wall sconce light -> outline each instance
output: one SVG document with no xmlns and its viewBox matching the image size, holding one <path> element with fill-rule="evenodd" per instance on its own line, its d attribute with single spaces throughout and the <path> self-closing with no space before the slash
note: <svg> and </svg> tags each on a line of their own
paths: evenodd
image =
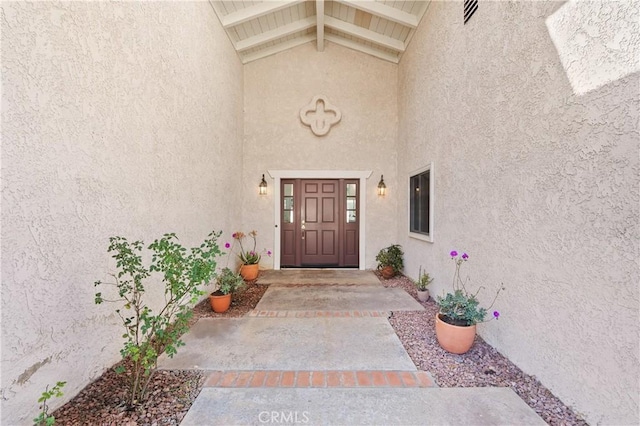
<svg viewBox="0 0 640 426">
<path fill-rule="evenodd" d="M 262 179 L 259 185 L 259 194 L 262 195 L 266 195 L 267 193 L 267 182 L 266 182 L 264 174 L 262 174 Z"/>
<path fill-rule="evenodd" d="M 386 186 L 383 179 L 383 175 L 381 175 L 381 178 L 378 184 L 377 188 L 378 192 L 378 196 L 385 196 L 386 192 Z"/>
</svg>

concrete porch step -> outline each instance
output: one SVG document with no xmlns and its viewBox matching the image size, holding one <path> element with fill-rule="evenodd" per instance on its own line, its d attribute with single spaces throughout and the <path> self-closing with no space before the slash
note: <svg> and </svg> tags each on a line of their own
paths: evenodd
<svg viewBox="0 0 640 426">
<path fill-rule="evenodd" d="M 424 310 L 423 306 L 401 288 L 387 288 L 380 285 L 353 285 L 343 284 L 337 285 L 327 284 L 325 285 L 272 285 L 265 293 L 255 309 L 259 311 L 404 311 L 417 311 Z"/>
<path fill-rule="evenodd" d="M 340 270 L 320 269 L 283 269 L 281 270 L 265 270 L 261 271 L 257 281 L 258 284 L 269 285 L 291 285 L 310 284 L 314 285 L 335 284 L 368 285 L 376 285 L 381 286 L 380 279 L 371 271 L 349 270 L 344 269 Z"/>
</svg>

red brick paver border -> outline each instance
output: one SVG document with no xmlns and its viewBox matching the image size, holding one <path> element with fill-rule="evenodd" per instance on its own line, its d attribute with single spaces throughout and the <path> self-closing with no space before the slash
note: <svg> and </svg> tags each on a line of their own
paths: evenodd
<svg viewBox="0 0 640 426">
<path fill-rule="evenodd" d="M 309 371 L 301 371 L 297 372 L 297 378 L 296 382 L 295 387 L 310 387 L 311 385 L 311 374 L 313 374 Z"/>
<path fill-rule="evenodd" d="M 371 387 L 380 388 L 399 387 L 412 388 L 437 387 L 428 372 L 424 371 L 347 370 L 343 371 L 331 371 L 258 370 L 254 371 L 211 371 L 205 382 L 204 387 L 246 388 L 251 387 L 285 387 L 308 388 L 340 388 Z"/>
<path fill-rule="evenodd" d="M 281 387 L 293 387 L 295 383 L 296 376 L 296 372 L 294 371 L 284 371 L 282 374 L 280 384 Z"/>
</svg>

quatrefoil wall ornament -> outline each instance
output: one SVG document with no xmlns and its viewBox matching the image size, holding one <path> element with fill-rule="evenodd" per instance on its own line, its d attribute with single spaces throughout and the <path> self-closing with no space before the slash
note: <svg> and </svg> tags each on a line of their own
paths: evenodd
<svg viewBox="0 0 640 426">
<path fill-rule="evenodd" d="M 303 124 L 310 126 L 313 133 L 317 136 L 323 136 L 327 134 L 332 126 L 338 123 L 341 119 L 341 113 L 339 109 L 328 102 L 326 96 L 322 95 L 316 95 L 309 104 L 300 110 L 300 118 Z"/>
</svg>

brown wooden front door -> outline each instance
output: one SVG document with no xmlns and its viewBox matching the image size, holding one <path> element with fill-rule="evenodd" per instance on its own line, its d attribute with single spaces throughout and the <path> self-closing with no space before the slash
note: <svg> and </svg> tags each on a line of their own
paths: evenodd
<svg viewBox="0 0 640 426">
<path fill-rule="evenodd" d="M 358 195 L 358 181 L 345 179 L 282 179 L 281 195 L 282 216 L 281 225 L 281 267 L 358 267 L 359 254 Z"/>
</svg>

